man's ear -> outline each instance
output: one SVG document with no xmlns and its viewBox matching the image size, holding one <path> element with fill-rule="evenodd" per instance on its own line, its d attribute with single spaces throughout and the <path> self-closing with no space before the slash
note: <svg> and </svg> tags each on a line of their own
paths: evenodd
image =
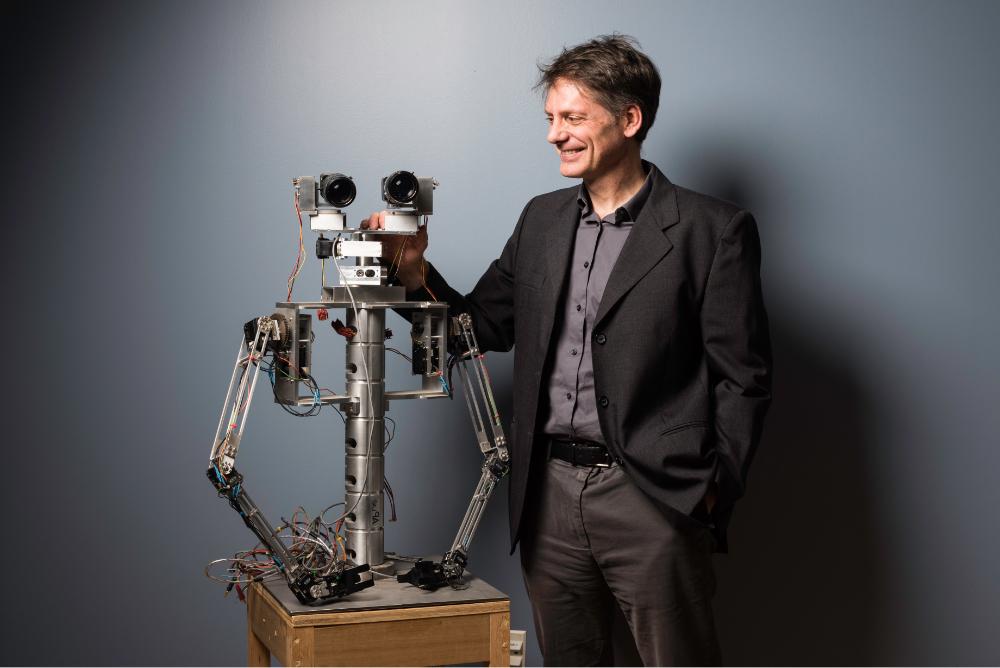
<svg viewBox="0 0 1000 668">
<path fill-rule="evenodd" d="M 621 118 L 623 134 L 628 138 L 632 138 L 638 133 L 642 126 L 643 119 L 640 107 L 635 104 L 627 106 L 623 112 Z"/>
</svg>

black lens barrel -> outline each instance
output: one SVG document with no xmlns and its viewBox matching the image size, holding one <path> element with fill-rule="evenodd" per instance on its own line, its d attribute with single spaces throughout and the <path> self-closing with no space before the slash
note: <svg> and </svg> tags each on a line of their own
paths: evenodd
<svg viewBox="0 0 1000 668">
<path fill-rule="evenodd" d="M 404 171 L 396 171 L 383 181 L 383 191 L 384 199 L 390 204 L 397 206 L 405 206 L 411 204 L 416 198 L 418 190 L 418 181 L 416 176 L 412 172 Z"/>
<path fill-rule="evenodd" d="M 351 204 L 354 200 L 357 193 L 355 184 L 351 178 L 341 173 L 329 173 L 321 175 L 320 184 L 320 193 L 324 199 L 332 206 L 338 208 L 342 208 Z"/>
</svg>

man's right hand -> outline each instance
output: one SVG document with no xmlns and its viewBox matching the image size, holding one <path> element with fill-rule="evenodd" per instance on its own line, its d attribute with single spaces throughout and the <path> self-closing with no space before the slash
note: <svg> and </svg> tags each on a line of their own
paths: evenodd
<svg viewBox="0 0 1000 668">
<path fill-rule="evenodd" d="M 427 227 L 426 224 L 419 227 L 415 235 L 392 234 L 380 235 L 378 240 L 382 242 L 382 258 L 389 267 L 390 275 L 395 274 L 399 282 L 409 291 L 414 291 L 423 285 L 426 269 L 424 256 L 428 243 Z M 361 222 L 361 229 L 380 230 L 385 229 L 386 210 L 372 214 Z"/>
</svg>

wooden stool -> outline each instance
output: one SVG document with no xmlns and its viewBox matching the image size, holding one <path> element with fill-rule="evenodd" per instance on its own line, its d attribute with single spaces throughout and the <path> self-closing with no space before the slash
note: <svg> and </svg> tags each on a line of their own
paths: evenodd
<svg viewBox="0 0 1000 668">
<path fill-rule="evenodd" d="M 375 585 L 325 607 L 313 608 L 301 605 L 282 580 L 253 584 L 248 593 L 248 666 L 269 666 L 272 653 L 283 666 L 400 666 L 466 664 L 488 662 L 490 666 L 509 666 L 510 599 L 483 581 L 466 574 L 467 589 L 457 590 L 447 587 L 431 592 L 396 582 L 394 578 L 377 578 Z"/>
</svg>

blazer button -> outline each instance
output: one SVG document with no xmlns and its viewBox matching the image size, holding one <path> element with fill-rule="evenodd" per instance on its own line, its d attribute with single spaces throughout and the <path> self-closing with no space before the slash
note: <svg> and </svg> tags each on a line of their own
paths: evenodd
<svg viewBox="0 0 1000 668">
<path fill-rule="evenodd" d="M 602 407 L 606 407 L 609 405 L 609 401 L 607 397 L 602 395 L 599 399 L 599 405 Z"/>
<path fill-rule="evenodd" d="M 595 339 L 597 343 L 602 345 L 606 343 L 607 339 L 606 335 L 604 333 L 600 333 L 596 335 Z"/>
</svg>

